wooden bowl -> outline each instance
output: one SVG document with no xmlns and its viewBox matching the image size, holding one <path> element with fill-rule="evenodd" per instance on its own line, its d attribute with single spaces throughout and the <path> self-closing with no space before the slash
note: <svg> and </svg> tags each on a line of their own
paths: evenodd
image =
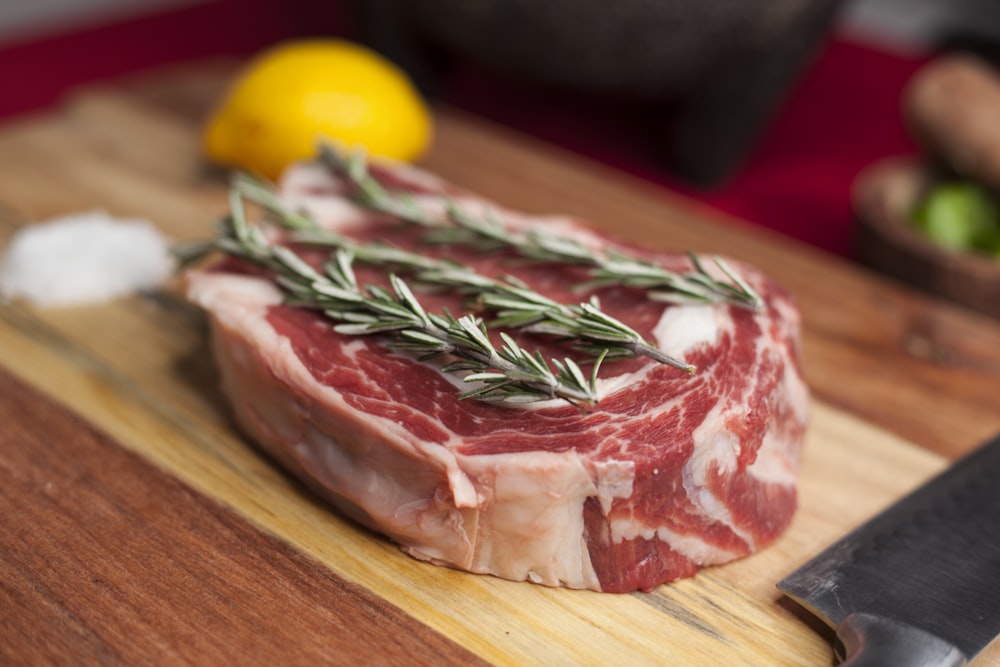
<svg viewBox="0 0 1000 667">
<path fill-rule="evenodd" d="M 856 181 L 852 197 L 857 220 L 856 233 L 856 255 L 860 262 L 878 271 L 901 280 L 926 292 L 940 296 L 990 316 L 1000 318 L 1000 259 L 944 248 L 925 237 L 909 221 L 910 212 L 931 181 L 931 174 L 926 164 L 916 159 L 893 158 L 879 162 L 861 173 Z"/>
</svg>

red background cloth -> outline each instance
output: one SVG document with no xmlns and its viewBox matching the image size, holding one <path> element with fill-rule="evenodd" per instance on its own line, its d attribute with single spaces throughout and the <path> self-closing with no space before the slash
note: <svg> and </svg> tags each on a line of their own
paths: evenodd
<svg viewBox="0 0 1000 667">
<path fill-rule="evenodd" d="M 610 101 L 583 100 L 579 95 L 539 87 L 468 67 L 449 80 L 442 90 L 445 101 L 690 196 L 734 216 L 799 239 L 836 254 L 851 257 L 853 218 L 850 200 L 851 183 L 863 168 L 887 156 L 912 154 L 917 150 L 902 122 L 899 97 L 906 81 L 926 60 L 875 48 L 835 35 L 822 48 L 781 103 L 744 164 L 724 185 L 707 191 L 693 190 L 668 174 L 650 153 L 630 114 Z M 38 110 L 54 104 L 68 87 L 185 61 L 220 55 L 245 56 L 279 39 L 305 35 L 351 35 L 351 23 L 333 0 L 300 0 L 292 4 L 266 0 L 214 0 L 169 11 L 0 48 L 0 117 Z"/>
</svg>

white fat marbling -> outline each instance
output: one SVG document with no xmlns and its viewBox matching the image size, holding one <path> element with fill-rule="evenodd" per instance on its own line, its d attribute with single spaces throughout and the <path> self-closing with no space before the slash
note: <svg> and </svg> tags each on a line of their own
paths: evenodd
<svg viewBox="0 0 1000 667">
<path fill-rule="evenodd" d="M 653 334 L 659 348 L 666 354 L 682 358 L 689 352 L 701 345 L 714 345 L 718 342 L 721 329 L 720 313 L 724 312 L 722 308 L 712 305 L 685 305 L 668 307 L 654 329 Z"/>
</svg>

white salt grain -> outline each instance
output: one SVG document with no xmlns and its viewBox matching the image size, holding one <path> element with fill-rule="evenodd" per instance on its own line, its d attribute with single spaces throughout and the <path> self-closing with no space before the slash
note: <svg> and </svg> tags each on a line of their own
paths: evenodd
<svg viewBox="0 0 1000 667">
<path fill-rule="evenodd" d="M 0 295 L 7 299 L 22 298 L 41 306 L 64 306 L 89 304 L 107 301 L 138 291 L 154 288 L 164 282 L 175 269 L 168 242 L 149 221 L 134 219 L 114 219 L 102 211 L 68 216 L 25 227 L 14 236 L 0 261 Z"/>
</svg>

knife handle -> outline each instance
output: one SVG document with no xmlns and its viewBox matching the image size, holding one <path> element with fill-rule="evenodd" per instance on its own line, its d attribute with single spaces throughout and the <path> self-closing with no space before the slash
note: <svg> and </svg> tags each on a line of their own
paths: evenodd
<svg viewBox="0 0 1000 667">
<path fill-rule="evenodd" d="M 878 615 L 859 612 L 848 615 L 837 627 L 838 653 L 843 660 L 842 667 L 961 667 L 967 664 L 966 656 L 957 648 L 944 640 L 916 627 Z"/>
</svg>

